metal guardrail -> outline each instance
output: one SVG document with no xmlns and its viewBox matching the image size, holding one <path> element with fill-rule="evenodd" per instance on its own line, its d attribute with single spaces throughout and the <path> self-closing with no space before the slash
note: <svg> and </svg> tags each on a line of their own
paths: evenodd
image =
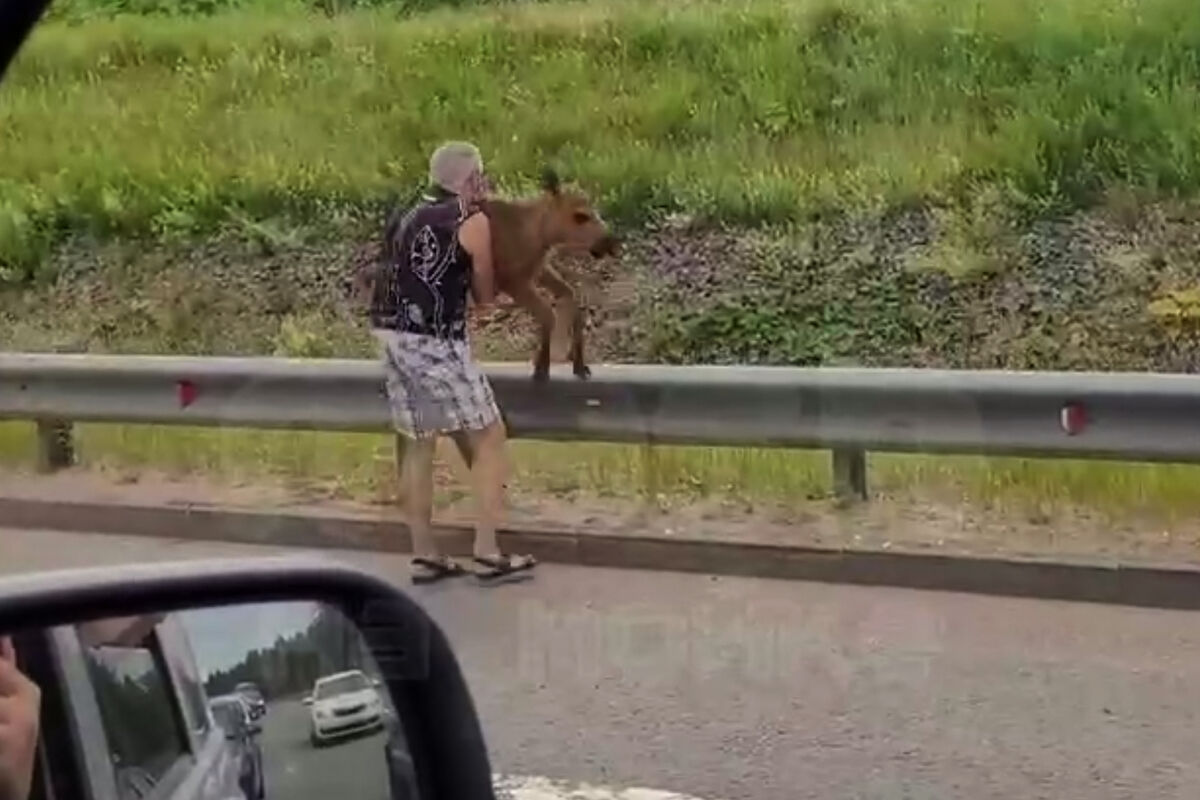
<svg viewBox="0 0 1200 800">
<path fill-rule="evenodd" d="M 1200 375 L 1057 373 L 885 369 L 688 366 L 598 366 L 589 382 L 555 374 L 547 385 L 532 383 L 528 364 L 486 366 L 513 437 L 557 440 L 832 449 L 835 486 L 841 495 L 866 497 L 866 451 L 968 453 L 1200 463 Z M 379 366 L 373 361 L 245 358 L 0 354 L 0 418 L 38 420 L 43 468 L 51 469 L 71 462 L 70 422 L 81 421 L 362 431 L 385 431 L 390 425 Z"/>
</svg>

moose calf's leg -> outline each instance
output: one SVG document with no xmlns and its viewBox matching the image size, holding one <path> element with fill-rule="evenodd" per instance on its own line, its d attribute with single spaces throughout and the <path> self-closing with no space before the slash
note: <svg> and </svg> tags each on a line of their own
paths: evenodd
<svg viewBox="0 0 1200 800">
<path fill-rule="evenodd" d="M 529 311 L 533 316 L 539 328 L 539 346 L 535 357 L 533 379 L 537 381 L 547 381 L 549 374 L 551 337 L 555 321 L 554 310 L 533 286 L 526 286 L 520 290 L 510 293 L 517 304 Z"/>
<path fill-rule="evenodd" d="M 590 368 L 584 363 L 584 329 L 585 321 L 575 291 L 562 277 L 558 272 L 546 264 L 541 274 L 541 283 L 552 292 L 570 316 L 571 324 L 571 344 L 570 355 L 574 374 L 581 379 L 587 379 L 591 373 Z"/>
</svg>

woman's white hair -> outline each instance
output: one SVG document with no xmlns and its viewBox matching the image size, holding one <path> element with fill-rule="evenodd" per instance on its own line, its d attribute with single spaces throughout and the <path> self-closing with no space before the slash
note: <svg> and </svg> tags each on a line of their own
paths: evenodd
<svg viewBox="0 0 1200 800">
<path fill-rule="evenodd" d="M 452 141 L 443 144 L 436 149 L 430 158 L 429 171 L 431 182 L 446 190 L 457 194 L 462 192 L 470 178 L 476 174 L 482 174 L 483 166 L 481 154 L 477 147 L 468 142 Z"/>
</svg>

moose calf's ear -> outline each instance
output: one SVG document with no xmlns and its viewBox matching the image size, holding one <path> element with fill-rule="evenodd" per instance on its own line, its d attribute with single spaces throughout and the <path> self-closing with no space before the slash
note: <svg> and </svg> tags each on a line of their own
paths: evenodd
<svg viewBox="0 0 1200 800">
<path fill-rule="evenodd" d="M 551 167 L 546 167 L 542 173 L 542 188 L 546 191 L 552 194 L 558 194 L 561 186 L 561 181 L 557 172 Z"/>
</svg>

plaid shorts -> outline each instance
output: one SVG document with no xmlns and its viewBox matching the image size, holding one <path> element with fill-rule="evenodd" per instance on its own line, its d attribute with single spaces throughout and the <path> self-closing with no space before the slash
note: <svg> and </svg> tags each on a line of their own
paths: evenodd
<svg viewBox="0 0 1200 800">
<path fill-rule="evenodd" d="M 372 331 L 379 344 L 384 367 L 386 391 L 395 428 L 399 432 L 413 438 L 423 438 L 465 430 L 482 430 L 501 418 L 488 378 L 471 357 L 468 342 L 377 328 Z"/>
</svg>

